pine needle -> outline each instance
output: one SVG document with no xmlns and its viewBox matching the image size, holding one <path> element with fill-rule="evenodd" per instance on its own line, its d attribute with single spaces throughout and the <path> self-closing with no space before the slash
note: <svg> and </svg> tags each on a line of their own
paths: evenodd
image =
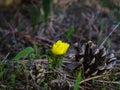
<svg viewBox="0 0 120 90">
<path fill-rule="evenodd" d="M 99 47 L 100 49 L 103 45 L 108 39 L 112 34 L 118 27 L 120 25 L 120 21 L 113 29 L 109 34 L 104 40 Z"/>
</svg>

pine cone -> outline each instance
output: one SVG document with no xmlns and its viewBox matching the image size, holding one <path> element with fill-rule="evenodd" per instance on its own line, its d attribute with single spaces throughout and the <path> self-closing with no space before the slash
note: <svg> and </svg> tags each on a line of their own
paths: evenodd
<svg viewBox="0 0 120 90">
<path fill-rule="evenodd" d="M 81 50 L 80 53 L 75 55 L 76 62 L 77 61 L 81 64 L 79 65 L 75 68 L 77 70 L 76 68 L 81 68 L 83 69 L 83 73 L 85 77 L 88 77 L 98 75 L 103 74 L 108 71 L 116 64 L 116 60 L 117 60 L 114 55 L 113 53 L 108 53 L 110 52 L 106 51 L 104 47 L 102 47 L 100 48 L 95 45 L 92 41 L 88 41 L 88 43 L 86 43 L 83 45 Z"/>
<path fill-rule="evenodd" d="M 46 70 L 45 70 L 44 66 L 39 63 L 34 63 L 31 67 L 30 74 L 33 80 L 37 83 L 42 83 L 43 82 L 45 78 L 45 74 Z"/>
</svg>

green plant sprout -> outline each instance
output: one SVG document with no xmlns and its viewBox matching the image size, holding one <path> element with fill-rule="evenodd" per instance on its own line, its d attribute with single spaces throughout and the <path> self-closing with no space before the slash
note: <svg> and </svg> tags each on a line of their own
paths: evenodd
<svg viewBox="0 0 120 90">
<path fill-rule="evenodd" d="M 62 64 L 63 59 L 63 55 L 66 54 L 67 51 L 70 45 L 69 44 L 64 42 L 60 40 L 57 41 L 57 42 L 53 44 L 51 51 L 52 53 L 51 57 L 48 57 L 49 62 L 50 62 L 52 67 L 57 68 L 59 68 Z"/>
</svg>

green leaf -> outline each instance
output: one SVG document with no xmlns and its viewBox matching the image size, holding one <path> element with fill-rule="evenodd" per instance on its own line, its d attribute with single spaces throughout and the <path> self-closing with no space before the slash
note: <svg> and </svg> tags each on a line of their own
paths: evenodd
<svg viewBox="0 0 120 90">
<path fill-rule="evenodd" d="M 48 19 L 50 15 L 51 11 L 52 0 L 42 0 L 43 4 L 43 8 L 44 16 L 44 21 L 46 22 Z"/>
<path fill-rule="evenodd" d="M 67 38 L 67 39 L 71 37 L 74 31 L 74 28 L 72 26 L 66 33 L 65 37 Z"/>
<path fill-rule="evenodd" d="M 77 76 L 76 83 L 75 81 L 74 89 L 72 90 L 78 90 L 79 89 L 79 85 L 82 78 L 81 74 L 82 76 L 82 71 L 80 71 Z"/>
<path fill-rule="evenodd" d="M 14 60 L 18 60 L 33 52 L 34 52 L 34 49 L 32 47 L 28 47 L 18 53 L 13 59 Z"/>
</svg>

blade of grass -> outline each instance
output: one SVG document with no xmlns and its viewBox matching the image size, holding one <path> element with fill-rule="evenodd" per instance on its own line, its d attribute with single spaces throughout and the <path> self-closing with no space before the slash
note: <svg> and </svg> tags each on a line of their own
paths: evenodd
<svg viewBox="0 0 120 90">
<path fill-rule="evenodd" d="M 100 31 L 98 35 L 98 44 L 100 44 L 103 40 L 103 38 L 102 33 L 104 28 L 105 22 L 105 20 L 103 18 L 100 22 Z"/>
<path fill-rule="evenodd" d="M 74 31 L 74 28 L 72 26 L 66 33 L 65 37 L 67 38 L 67 39 L 71 37 Z"/>
<path fill-rule="evenodd" d="M 102 89 L 103 90 L 107 90 L 104 86 Z"/>
<path fill-rule="evenodd" d="M 19 60 L 20 59 L 33 52 L 34 52 L 34 49 L 32 47 L 28 47 L 24 49 L 17 54 L 13 59 L 15 62 L 15 60 Z"/>
<path fill-rule="evenodd" d="M 11 83 L 14 87 L 15 85 L 15 81 L 16 75 L 14 74 L 12 74 L 10 75 Z"/>
<path fill-rule="evenodd" d="M 79 85 L 82 78 L 81 74 L 82 76 L 82 71 L 80 71 L 77 76 L 76 83 L 75 81 L 74 89 L 72 90 L 78 90 L 79 89 Z"/>
<path fill-rule="evenodd" d="M 40 58 L 41 53 L 39 48 L 36 42 L 34 45 L 35 54 L 36 58 Z"/>
<path fill-rule="evenodd" d="M 120 84 L 118 84 L 118 90 L 120 90 Z"/>
<path fill-rule="evenodd" d="M 46 22 L 48 19 L 51 12 L 51 10 L 52 0 L 42 0 L 43 4 L 43 8 L 44 16 L 44 21 Z"/>
<path fill-rule="evenodd" d="M 109 51 L 111 44 L 111 39 L 109 38 L 107 42 L 107 48 Z"/>
</svg>

